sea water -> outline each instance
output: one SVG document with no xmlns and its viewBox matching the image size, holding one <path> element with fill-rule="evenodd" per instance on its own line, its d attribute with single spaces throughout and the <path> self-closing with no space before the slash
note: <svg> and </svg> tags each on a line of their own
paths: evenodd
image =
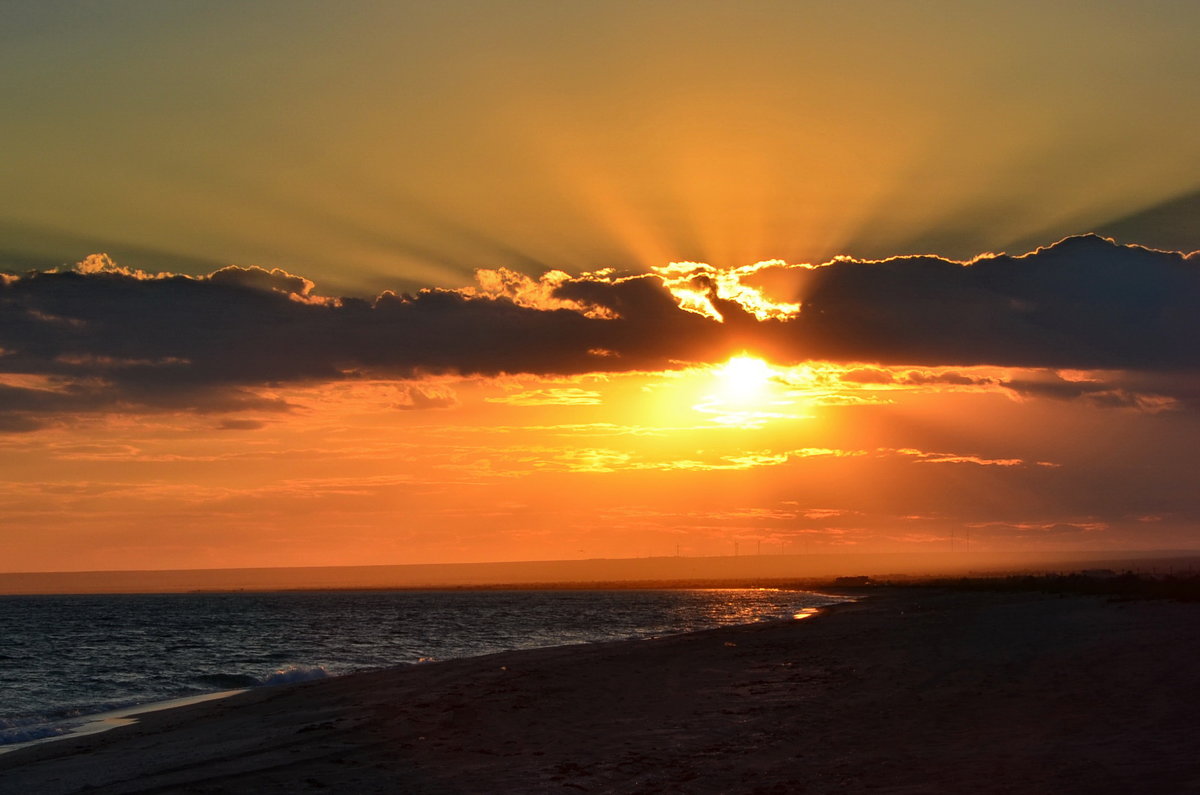
<svg viewBox="0 0 1200 795">
<path fill-rule="evenodd" d="M 130 595 L 0 596 L 0 746 L 69 734 L 96 713 L 219 691 L 277 684 L 426 661 L 470 656 L 509 650 L 666 635 L 732 624 L 784 618 L 840 599 L 801 591 L 766 589 L 719 589 L 711 590 L 521 591 L 420 591 L 221 593 Z"/>
</svg>

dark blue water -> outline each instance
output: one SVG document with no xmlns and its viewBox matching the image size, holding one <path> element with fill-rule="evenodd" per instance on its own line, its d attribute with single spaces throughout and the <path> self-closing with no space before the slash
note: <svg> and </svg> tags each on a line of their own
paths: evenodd
<svg viewBox="0 0 1200 795">
<path fill-rule="evenodd" d="M 0 596 L 0 745 L 63 734 L 82 716 L 129 706 L 218 691 L 328 676 L 422 661 L 479 655 L 498 651 L 671 634 L 724 625 L 790 617 L 801 610 L 837 601 L 834 597 L 787 590 L 725 589 L 674 591 L 548 591 L 257 593 L 140 595 Z"/>
</svg>

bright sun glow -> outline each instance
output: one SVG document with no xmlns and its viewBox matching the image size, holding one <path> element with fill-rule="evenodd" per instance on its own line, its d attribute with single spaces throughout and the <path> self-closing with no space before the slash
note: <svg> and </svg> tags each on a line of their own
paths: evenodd
<svg viewBox="0 0 1200 795">
<path fill-rule="evenodd" d="M 709 420 L 720 425 L 748 428 L 756 428 L 771 420 L 792 417 L 790 413 L 780 410 L 791 403 L 778 381 L 779 374 L 774 367 L 762 359 L 743 353 L 710 370 L 711 391 L 693 406 L 695 410 L 708 416 Z"/>
<path fill-rule="evenodd" d="M 734 357 L 717 369 L 716 373 L 721 382 L 721 390 L 726 398 L 744 400 L 761 395 L 769 384 L 775 372 L 769 364 L 761 359 L 747 355 L 740 355 Z"/>
</svg>

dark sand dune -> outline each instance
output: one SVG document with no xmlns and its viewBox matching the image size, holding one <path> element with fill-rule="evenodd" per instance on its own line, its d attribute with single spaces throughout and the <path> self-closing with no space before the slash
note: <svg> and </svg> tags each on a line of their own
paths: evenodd
<svg viewBox="0 0 1200 795">
<path fill-rule="evenodd" d="M 1121 602 L 1024 594 L 971 594 L 913 590 L 887 593 L 801 621 L 737 627 L 654 640 L 522 652 L 418 666 L 243 694 L 227 700 L 147 715 L 138 724 L 98 735 L 55 742 L 0 756 L 0 791 L 5 793 L 246 792 L 396 792 L 1099 793 L 1172 793 L 1200 791 L 1200 606 L 1159 602 Z"/>
</svg>

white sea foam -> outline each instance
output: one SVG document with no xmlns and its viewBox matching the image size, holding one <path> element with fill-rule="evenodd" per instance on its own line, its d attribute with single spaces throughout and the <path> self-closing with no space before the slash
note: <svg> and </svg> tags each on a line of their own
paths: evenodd
<svg viewBox="0 0 1200 795">
<path fill-rule="evenodd" d="M 0 719 L 0 746 L 4 746 L 56 737 L 67 733 L 67 729 L 61 726 L 53 725 L 39 718 L 33 717 L 24 719 Z"/>
</svg>

